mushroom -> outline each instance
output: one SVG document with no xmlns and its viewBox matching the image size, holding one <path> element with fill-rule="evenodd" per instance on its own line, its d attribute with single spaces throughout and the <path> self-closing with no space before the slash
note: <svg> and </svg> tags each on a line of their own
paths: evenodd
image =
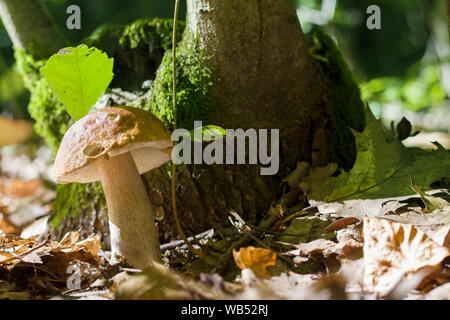
<svg viewBox="0 0 450 320">
<path fill-rule="evenodd" d="M 32 123 L 24 120 L 12 120 L 6 117 L 0 116 L 0 148 L 4 146 L 18 144 L 23 142 L 28 139 L 31 135 L 33 131 L 33 127 Z M 1 153 L 0 155 L 0 175 L 1 173 Z"/>
<path fill-rule="evenodd" d="M 162 165 L 170 160 L 170 149 L 173 145 L 170 134 L 161 121 L 147 111 L 137 108 L 120 106 L 102 109 L 87 115 L 75 123 L 65 134 L 62 141 L 54 163 L 54 170 L 55 180 L 59 183 L 90 183 L 100 180 L 103 186 L 108 208 L 112 256 L 115 261 L 117 255 L 124 257 L 127 262 L 134 267 L 143 269 L 161 260 L 159 244 L 159 238 L 152 207 L 140 175 Z"/>
</svg>

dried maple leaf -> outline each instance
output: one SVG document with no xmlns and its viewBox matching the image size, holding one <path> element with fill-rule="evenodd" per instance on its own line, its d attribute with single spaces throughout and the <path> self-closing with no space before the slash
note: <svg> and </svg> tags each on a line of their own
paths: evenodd
<svg viewBox="0 0 450 320">
<path fill-rule="evenodd" d="M 233 256 L 235 261 L 237 265 L 241 270 L 246 269 L 250 269 L 254 272 L 256 276 L 261 277 L 265 277 L 270 276 L 269 272 L 267 271 L 267 267 L 276 265 L 276 253 L 268 249 L 261 248 L 257 248 L 250 246 L 244 248 L 240 248 L 239 252 L 233 251 Z"/>
<path fill-rule="evenodd" d="M 373 292 L 382 296 L 388 294 L 401 279 L 406 278 L 421 270 L 426 268 L 437 271 L 440 269 L 441 263 L 446 257 L 450 256 L 450 250 L 437 244 L 433 241 L 424 233 L 416 229 L 413 225 L 394 222 L 386 219 L 378 218 L 371 218 L 365 217 L 363 231 L 364 235 L 364 264 L 365 268 L 364 277 L 364 289 L 369 292 Z"/>
</svg>

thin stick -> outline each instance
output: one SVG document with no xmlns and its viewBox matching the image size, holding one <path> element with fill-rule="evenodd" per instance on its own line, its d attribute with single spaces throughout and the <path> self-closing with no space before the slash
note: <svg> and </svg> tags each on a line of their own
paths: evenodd
<svg viewBox="0 0 450 320">
<path fill-rule="evenodd" d="M 173 113 L 174 131 L 177 127 L 177 99 L 176 76 L 176 44 L 177 24 L 179 5 L 179 0 L 175 0 L 175 6 L 173 24 L 172 49 L 172 66 L 173 88 Z M 203 258 L 204 254 L 202 251 L 195 248 L 192 245 L 188 240 L 182 228 L 178 215 L 176 201 L 176 165 L 172 161 L 172 183 L 171 187 L 172 199 L 173 212 L 177 229 L 179 234 L 191 252 L 198 255 Z"/>
<path fill-rule="evenodd" d="M 185 245 L 185 244 L 184 240 L 178 240 L 180 241 L 169 242 L 171 243 L 162 244 L 160 247 L 161 251 L 165 251 L 171 249 L 172 249 Z M 199 234 L 195 235 L 195 238 L 193 237 L 189 237 L 186 239 L 190 242 L 193 242 L 196 239 L 201 239 L 205 238 L 215 231 L 213 229 L 209 229 L 209 230 Z"/>
</svg>

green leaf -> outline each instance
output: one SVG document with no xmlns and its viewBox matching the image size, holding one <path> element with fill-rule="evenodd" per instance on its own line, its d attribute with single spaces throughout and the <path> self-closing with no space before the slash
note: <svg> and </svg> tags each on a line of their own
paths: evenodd
<svg viewBox="0 0 450 320">
<path fill-rule="evenodd" d="M 354 167 L 348 172 L 344 172 L 335 178 L 331 176 L 334 172 L 332 166 L 319 170 L 312 170 L 309 176 L 301 179 L 301 186 L 303 190 L 307 191 L 310 198 L 314 200 L 337 201 L 352 199 L 375 199 L 411 195 L 412 191 L 410 187 L 410 176 L 414 179 L 415 183 L 424 187 L 425 191 L 430 190 L 432 183 L 450 176 L 450 153 L 438 144 L 438 150 L 430 151 L 414 148 L 406 148 L 398 139 L 388 140 L 380 122 L 376 120 L 368 107 L 366 113 L 366 129 L 361 133 L 353 131 L 357 146 L 357 157 Z M 324 177 L 323 171 L 328 168 L 331 168 Z"/>
<path fill-rule="evenodd" d="M 113 64 L 114 60 L 95 48 L 89 48 L 83 44 L 75 48 L 71 47 L 60 50 L 58 54 L 53 55 L 47 62 L 45 66 L 41 68 L 41 72 L 48 81 L 53 92 L 65 106 L 67 111 L 73 119 L 78 120 L 87 114 L 92 106 L 94 105 L 113 79 Z"/>
<path fill-rule="evenodd" d="M 190 131 L 191 140 L 199 142 L 205 141 L 203 142 L 210 142 L 215 140 L 216 138 L 225 136 L 226 134 L 226 130 L 218 126 L 212 125 L 208 125 L 206 126 L 198 127 Z M 202 139 L 198 139 L 195 134 L 195 133 L 199 131 L 201 131 L 202 135 Z"/>
</svg>

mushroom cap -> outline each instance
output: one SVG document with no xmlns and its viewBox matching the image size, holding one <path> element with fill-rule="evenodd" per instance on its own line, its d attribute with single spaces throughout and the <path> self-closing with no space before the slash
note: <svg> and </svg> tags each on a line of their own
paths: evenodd
<svg viewBox="0 0 450 320">
<path fill-rule="evenodd" d="M 17 144 L 23 142 L 28 139 L 31 135 L 33 131 L 33 123 L 23 120 L 12 120 L 6 117 L 0 116 L 0 147 L 8 145 Z"/>
<path fill-rule="evenodd" d="M 170 149 L 173 145 L 170 133 L 161 121 L 150 113 L 142 109 L 131 107 L 120 107 L 105 108 L 87 115 L 75 123 L 65 134 L 62 141 L 54 163 L 54 170 L 55 180 L 59 183 L 68 183 L 73 182 L 88 183 L 100 180 L 100 176 L 95 162 L 100 159 L 113 157 L 123 153 L 130 152 L 134 160 L 140 174 L 147 172 L 162 165 L 170 160 Z"/>
</svg>

